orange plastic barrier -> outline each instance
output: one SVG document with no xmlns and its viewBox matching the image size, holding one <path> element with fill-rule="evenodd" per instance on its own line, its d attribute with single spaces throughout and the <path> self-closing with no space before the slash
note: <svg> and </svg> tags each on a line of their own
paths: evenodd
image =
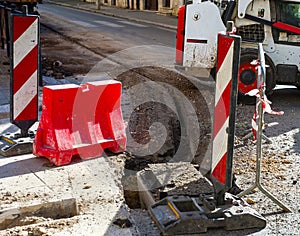
<svg viewBox="0 0 300 236">
<path fill-rule="evenodd" d="M 57 166 L 65 165 L 71 162 L 72 156 L 78 155 L 83 159 L 93 158 L 102 155 L 104 149 L 108 149 L 116 153 L 125 151 L 126 147 L 126 138 L 125 127 L 120 107 L 121 91 L 121 83 L 113 80 L 105 80 L 107 81 L 92 82 L 84 84 L 80 86 L 71 84 L 65 85 L 45 86 L 43 90 L 43 101 L 42 114 L 33 145 L 33 154 L 39 157 L 44 156 Z"/>
</svg>

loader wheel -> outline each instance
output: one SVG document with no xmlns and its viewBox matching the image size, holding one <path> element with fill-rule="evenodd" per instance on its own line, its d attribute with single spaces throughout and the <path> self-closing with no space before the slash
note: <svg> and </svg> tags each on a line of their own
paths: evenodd
<svg viewBox="0 0 300 236">
<path fill-rule="evenodd" d="M 238 82 L 239 102 L 247 104 L 255 104 L 255 97 L 251 97 L 245 94 L 251 90 L 257 88 L 257 75 L 256 66 L 251 64 L 252 61 L 258 59 L 258 50 L 251 50 L 242 50 L 241 53 L 240 64 L 239 71 Z M 269 57 L 265 54 L 265 59 L 267 67 L 266 82 L 266 95 L 270 94 L 275 86 L 275 67 L 273 63 Z"/>
</svg>

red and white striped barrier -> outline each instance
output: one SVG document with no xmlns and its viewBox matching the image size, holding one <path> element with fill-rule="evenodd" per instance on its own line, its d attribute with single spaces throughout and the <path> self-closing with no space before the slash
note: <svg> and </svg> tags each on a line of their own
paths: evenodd
<svg viewBox="0 0 300 236">
<path fill-rule="evenodd" d="M 240 50 L 240 37 L 236 36 L 223 35 L 219 34 L 218 39 L 218 46 L 217 69 L 216 81 L 215 102 L 214 120 L 212 158 L 212 165 L 211 172 L 215 186 L 216 192 L 218 192 L 225 189 L 225 185 L 229 188 L 231 187 L 232 179 L 232 160 L 234 140 L 235 114 L 237 99 L 237 84 Z"/>
<path fill-rule="evenodd" d="M 12 56 L 11 66 L 12 70 L 12 81 L 11 92 L 12 96 L 11 109 L 11 122 L 18 126 L 25 134 L 29 128 L 38 120 L 38 89 L 39 55 L 39 17 L 35 15 L 12 15 L 12 40 L 11 44 Z"/>
<path fill-rule="evenodd" d="M 34 133 L 28 129 L 38 120 L 38 89 L 39 67 L 40 56 L 39 49 L 39 17 L 35 15 L 19 14 L 12 13 L 10 16 L 10 46 L 11 84 L 10 120 L 14 124 L 21 130 L 21 133 L 17 132 L 12 134 L 8 133 L 1 135 L 0 133 L 0 155 L 7 156 L 11 156 L 24 154 L 32 152 L 32 149 Z"/>
</svg>

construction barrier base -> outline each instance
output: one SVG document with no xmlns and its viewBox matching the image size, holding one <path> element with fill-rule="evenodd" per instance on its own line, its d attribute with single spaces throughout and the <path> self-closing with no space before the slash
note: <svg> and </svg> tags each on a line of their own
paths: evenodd
<svg viewBox="0 0 300 236">
<path fill-rule="evenodd" d="M 22 137 L 20 133 L 8 133 L 4 135 L 0 135 L 0 155 L 7 157 L 32 153 L 32 149 L 34 138 L 34 133 L 30 131 L 28 134 L 28 137 Z"/>
<path fill-rule="evenodd" d="M 125 151 L 126 147 L 126 140 L 125 127 L 120 108 L 121 88 L 121 83 L 113 80 L 101 81 L 84 84 L 80 86 L 72 84 L 66 85 L 45 86 L 43 92 L 43 103 L 42 114 L 37 132 L 35 138 L 33 148 L 33 154 L 39 157 L 43 156 L 49 159 L 54 165 L 59 166 L 71 163 L 72 157 L 76 155 L 83 159 L 95 158 L 101 156 L 106 148 L 115 153 Z"/>
<path fill-rule="evenodd" d="M 149 210 L 151 216 L 158 226 L 163 234 L 164 235 L 176 235 L 191 234 L 206 233 L 208 229 L 212 229 L 221 228 L 227 230 L 236 230 L 256 228 L 257 229 L 264 228 L 266 225 L 266 220 L 259 214 L 248 206 L 248 204 L 241 199 L 230 194 L 226 193 L 225 205 L 217 206 L 213 196 L 201 194 L 199 198 L 193 198 L 186 196 L 174 196 L 165 198 L 151 206 Z"/>
</svg>

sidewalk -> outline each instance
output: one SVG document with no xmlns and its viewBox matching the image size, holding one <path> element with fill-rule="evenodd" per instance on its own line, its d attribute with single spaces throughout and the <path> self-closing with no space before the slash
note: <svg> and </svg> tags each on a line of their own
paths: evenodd
<svg viewBox="0 0 300 236">
<path fill-rule="evenodd" d="M 88 11 L 101 14 L 120 18 L 138 22 L 150 24 L 176 30 L 177 26 L 177 17 L 160 15 L 160 14 L 154 11 L 147 11 L 131 10 L 122 8 L 103 6 L 102 5 L 100 10 L 97 10 L 94 3 L 83 2 L 82 0 L 45 0 L 42 2 L 65 6 Z"/>
</svg>

